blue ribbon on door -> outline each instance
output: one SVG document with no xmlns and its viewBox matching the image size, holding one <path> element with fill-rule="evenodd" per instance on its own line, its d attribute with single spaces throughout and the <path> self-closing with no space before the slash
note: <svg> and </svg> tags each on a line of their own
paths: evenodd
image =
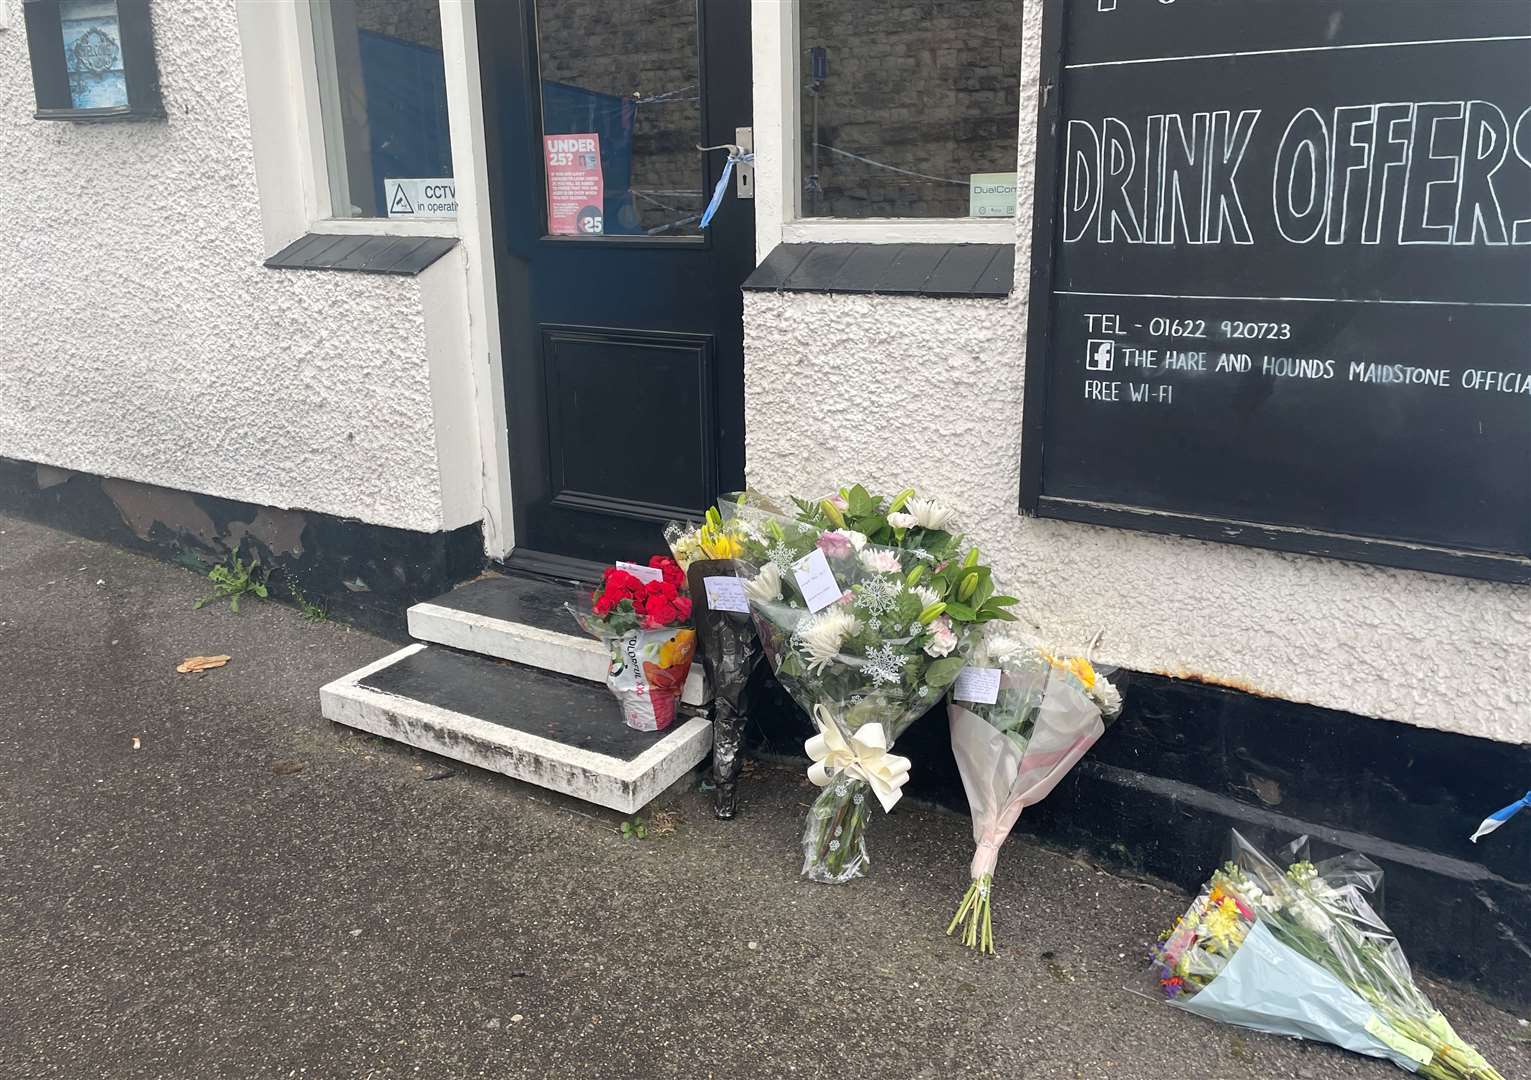
<svg viewBox="0 0 1531 1080">
<path fill-rule="evenodd" d="M 707 228 L 719 208 L 736 164 L 754 164 L 754 152 L 746 151 L 738 144 L 722 144 L 717 146 L 697 148 L 703 151 L 719 149 L 728 150 L 728 155 L 723 170 L 716 184 L 709 203 L 700 221 L 700 228 Z"/>
</svg>

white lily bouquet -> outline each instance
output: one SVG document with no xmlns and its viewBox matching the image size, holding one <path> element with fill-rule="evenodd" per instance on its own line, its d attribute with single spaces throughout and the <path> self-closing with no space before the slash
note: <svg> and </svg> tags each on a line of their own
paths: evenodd
<svg viewBox="0 0 1531 1080">
<path fill-rule="evenodd" d="M 1087 657 L 1062 655 L 1024 638 L 990 630 L 971 652 L 970 664 L 953 684 L 948 708 L 952 746 L 970 807 L 976 851 L 970 866 L 970 884 L 946 933 L 962 930 L 962 941 L 970 947 L 993 953 L 991 890 L 998 852 L 1025 808 L 1043 800 L 1104 733 L 1105 725 L 1121 713 L 1122 699 L 1105 672 L 1093 666 Z"/>
<path fill-rule="evenodd" d="M 963 548 L 952 511 L 909 490 L 893 498 L 876 496 L 857 484 L 816 502 L 797 500 L 795 516 L 751 497 L 727 497 L 718 504 L 725 519 L 737 520 L 741 552 L 737 559 L 763 648 L 781 684 L 810 715 L 818 732 L 804 745 L 813 762 L 808 777 L 824 790 L 810 810 L 803 839 L 803 874 L 816 882 L 842 883 L 865 874 L 869 861 L 865 841 L 868 792 L 891 811 L 909 774 L 910 761 L 891 752 L 895 738 L 936 703 L 964 666 L 967 643 L 983 622 L 1012 618 L 1005 609 L 1016 598 L 996 594 L 989 568 L 980 565 L 978 550 Z"/>
</svg>

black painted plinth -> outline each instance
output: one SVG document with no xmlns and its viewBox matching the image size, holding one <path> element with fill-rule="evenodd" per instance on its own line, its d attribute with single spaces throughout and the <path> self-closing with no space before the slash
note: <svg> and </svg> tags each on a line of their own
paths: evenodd
<svg viewBox="0 0 1531 1080">
<path fill-rule="evenodd" d="M 1126 697 L 1124 714 L 1050 797 L 1023 814 L 1019 827 L 1045 841 L 1087 851 L 1109 865 L 1146 874 L 1194 891 L 1228 855 L 1228 833 L 1234 827 L 1273 852 L 1301 833 L 1315 836 L 1320 854 L 1359 849 L 1385 868 L 1384 913 L 1413 964 L 1424 972 L 1466 984 L 1486 996 L 1524 1010 L 1531 1002 L 1531 821 L 1518 819 L 1475 845 L 1467 839 L 1485 816 L 1524 793 L 1531 778 L 1531 748 L 1284 701 L 1191 681 L 1124 672 L 1117 677 Z M 967 804 L 951 749 L 944 705 L 918 721 L 898 740 L 897 750 L 915 762 L 907 793 L 966 812 Z M 762 675 L 753 690 L 750 736 L 758 748 L 800 756 L 810 729 L 806 718 L 772 680 Z"/>
<path fill-rule="evenodd" d="M 399 640 L 405 638 L 405 611 L 410 604 L 429 598 L 479 573 L 485 564 L 482 530 L 476 523 L 449 532 L 429 533 L 379 526 L 311 511 L 281 510 L 247 502 L 64 471 L 0 458 L 0 509 L 70 532 L 150 554 L 204 571 L 237 553 L 247 561 L 258 555 L 274 596 L 291 598 L 295 589 L 336 617 Z"/>
</svg>

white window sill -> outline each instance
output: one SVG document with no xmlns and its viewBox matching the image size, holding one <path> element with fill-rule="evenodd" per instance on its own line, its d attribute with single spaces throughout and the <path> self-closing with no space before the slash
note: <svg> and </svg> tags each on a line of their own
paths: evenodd
<svg viewBox="0 0 1531 1080">
<path fill-rule="evenodd" d="M 869 243 L 1014 244 L 1017 239 L 1015 219 L 954 219 L 878 218 L 856 219 L 824 218 L 803 218 L 782 223 L 782 241 L 786 243 Z"/>
<path fill-rule="evenodd" d="M 413 221 L 385 218 L 330 218 L 314 221 L 308 229 L 308 233 L 338 235 L 449 237 L 459 237 L 459 227 L 457 221 L 448 219 Z"/>
</svg>

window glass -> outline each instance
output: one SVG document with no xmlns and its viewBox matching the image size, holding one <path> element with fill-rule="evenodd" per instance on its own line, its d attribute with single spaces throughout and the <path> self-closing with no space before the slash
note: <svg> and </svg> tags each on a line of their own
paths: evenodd
<svg viewBox="0 0 1531 1080">
<path fill-rule="evenodd" d="M 873 3 L 866 0 L 800 0 L 802 175 L 801 214 L 806 217 L 1013 217 L 1018 134 L 1022 15 L 1020 0 L 901 0 L 897 3 Z"/>
<path fill-rule="evenodd" d="M 77 109 L 122 107 L 129 104 L 120 40 L 118 11 L 115 0 L 62 0 L 58 9 L 68 73 L 71 106 Z"/>
<path fill-rule="evenodd" d="M 630 235 L 675 236 L 696 234 L 704 206 L 702 153 L 697 150 L 702 131 L 696 0 L 621 0 L 600 5 L 598 13 L 587 0 L 538 0 L 537 23 L 543 122 L 548 232 L 555 235 Z"/>
<path fill-rule="evenodd" d="M 316 64 L 333 216 L 417 220 L 456 218 L 456 208 L 448 120 L 439 0 L 312 0 Z"/>
</svg>

